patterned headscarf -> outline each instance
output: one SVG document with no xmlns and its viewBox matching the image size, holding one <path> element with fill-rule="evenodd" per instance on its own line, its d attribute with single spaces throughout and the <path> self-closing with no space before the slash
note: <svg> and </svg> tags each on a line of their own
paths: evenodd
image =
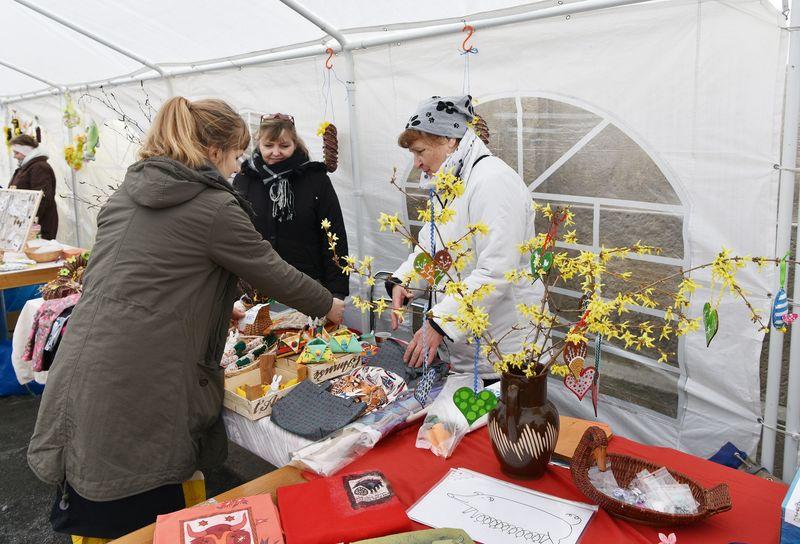
<svg viewBox="0 0 800 544">
<path fill-rule="evenodd" d="M 472 122 L 475 116 L 471 95 L 456 97 L 443 97 L 435 96 L 420 103 L 415 114 L 408 121 L 405 129 L 412 129 L 435 135 L 459 139 L 463 137 L 468 127 L 468 123 Z"/>
</svg>

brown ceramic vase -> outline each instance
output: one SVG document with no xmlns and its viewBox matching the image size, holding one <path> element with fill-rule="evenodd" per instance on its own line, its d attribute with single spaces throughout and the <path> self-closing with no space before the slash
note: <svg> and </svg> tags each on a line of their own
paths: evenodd
<svg viewBox="0 0 800 544">
<path fill-rule="evenodd" d="M 547 373 L 533 378 L 527 378 L 520 372 L 508 372 L 501 375 L 501 396 L 497 407 L 489 413 L 488 427 L 491 444 L 504 472 L 512 476 L 535 479 L 540 477 L 544 474 L 556 445 L 559 431 L 559 417 L 557 409 L 547 398 Z"/>
</svg>

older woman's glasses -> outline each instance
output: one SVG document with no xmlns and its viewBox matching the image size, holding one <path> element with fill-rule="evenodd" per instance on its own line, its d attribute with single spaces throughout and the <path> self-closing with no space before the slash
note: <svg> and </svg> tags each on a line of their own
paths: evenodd
<svg viewBox="0 0 800 544">
<path fill-rule="evenodd" d="M 287 114 L 277 113 L 272 113 L 270 114 L 266 114 L 262 115 L 260 120 L 261 122 L 269 120 L 281 120 L 288 121 L 294 125 L 295 121 L 293 116 Z"/>
</svg>

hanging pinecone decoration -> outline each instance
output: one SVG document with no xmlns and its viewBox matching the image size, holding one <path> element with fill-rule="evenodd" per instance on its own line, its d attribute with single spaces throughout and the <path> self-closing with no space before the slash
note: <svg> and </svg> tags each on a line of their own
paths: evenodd
<svg viewBox="0 0 800 544">
<path fill-rule="evenodd" d="M 490 132 L 488 126 L 486 122 L 481 116 L 475 115 L 473 122 L 473 129 L 478 137 L 482 140 L 485 145 L 489 145 L 490 136 Z"/>
<path fill-rule="evenodd" d="M 316 133 L 323 138 L 323 161 L 328 172 L 332 173 L 338 168 L 338 135 L 336 126 L 329 122 L 323 122 Z"/>
</svg>

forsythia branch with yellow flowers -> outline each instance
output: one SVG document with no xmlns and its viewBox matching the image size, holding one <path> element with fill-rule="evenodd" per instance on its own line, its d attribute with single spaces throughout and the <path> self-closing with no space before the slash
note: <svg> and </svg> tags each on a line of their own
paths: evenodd
<svg viewBox="0 0 800 544">
<path fill-rule="evenodd" d="M 528 376 L 549 372 L 563 376 L 569 372 L 567 362 L 559 358 L 568 346 L 588 343 L 590 337 L 600 335 L 606 340 L 617 340 L 626 348 L 659 350 L 661 362 L 666 362 L 671 354 L 657 346 L 659 342 L 698 331 L 703 317 L 689 317 L 690 298 L 699 285 L 689 276 L 698 270 L 710 269 L 712 293 L 717 289 L 715 309 L 726 293 L 743 300 L 753 320 L 762 331 L 768 328 L 736 279 L 738 271 L 751 263 L 761 268 L 779 263 L 780 259 L 733 256 L 724 248 L 713 261 L 655 279 L 637 277 L 630 271 L 617 269 L 632 255 L 651 255 L 660 253 L 659 248 L 638 243 L 624 247 L 600 248 L 599 252 L 579 251 L 573 255 L 559 247 L 563 244 L 578 244 L 576 230 L 565 230 L 574 225 L 574 215 L 568 207 L 559 208 L 533 203 L 532 213 L 541 213 L 549 222 L 549 230 L 519 244 L 520 254 L 535 256 L 530 269 L 515 269 L 504 272 L 508 282 L 542 282 L 544 292 L 540 300 L 518 304 L 517 311 L 527 319 L 495 339 L 489 332 L 490 315 L 480 302 L 495 288 L 488 284 L 469 290 L 461 274 L 474 256 L 473 239 L 488 234 L 489 227 L 482 223 L 470 224 L 461 237 L 453 241 L 444 241 L 438 226 L 453 221 L 456 212 L 448 205 L 464 193 L 464 182 L 450 172 L 438 172 L 433 180 L 442 207 L 435 208 L 432 199 L 417 209 L 417 220 L 429 223 L 434 219 L 434 231 L 439 241 L 438 246 L 446 249 L 452 258 L 452 267 L 436 270 L 437 281 L 427 288 L 412 288 L 412 284 L 422 278 L 414 268 L 402 281 L 405 288 L 425 292 L 429 289 L 457 299 L 459 311 L 454 315 L 434 315 L 429 311 L 426 316 L 444 323 L 452 323 L 467 335 L 467 341 L 481 340 L 483 353 L 500 373 L 516 369 Z M 336 251 L 337 236 L 330 232 L 330 222 L 325 218 L 322 225 L 335 261 L 343 273 L 360 275 L 368 286 L 374 285 L 371 257 L 337 256 Z M 378 219 L 380 231 L 397 233 L 406 245 L 433 260 L 434 256 L 418 243 L 409 227 L 395 214 L 381 213 Z M 415 311 L 411 308 L 392 309 L 386 299 L 371 301 L 354 296 L 351 303 L 363 312 L 374 311 L 379 317 L 389 309 L 399 315 Z M 553 295 L 553 287 L 569 287 L 578 290 L 582 295 L 572 308 L 560 308 Z M 639 307 L 663 312 L 662 324 L 648 322 L 632 323 L 627 315 Z M 521 351 L 505 352 L 501 345 L 508 334 L 521 330 L 527 332 Z M 625 285 L 626 289 L 617 289 L 613 296 L 603 296 L 605 278 L 612 278 Z M 410 198 L 397 183 L 395 169 L 389 183 Z M 677 281 L 677 288 L 665 288 L 666 283 Z"/>
</svg>

